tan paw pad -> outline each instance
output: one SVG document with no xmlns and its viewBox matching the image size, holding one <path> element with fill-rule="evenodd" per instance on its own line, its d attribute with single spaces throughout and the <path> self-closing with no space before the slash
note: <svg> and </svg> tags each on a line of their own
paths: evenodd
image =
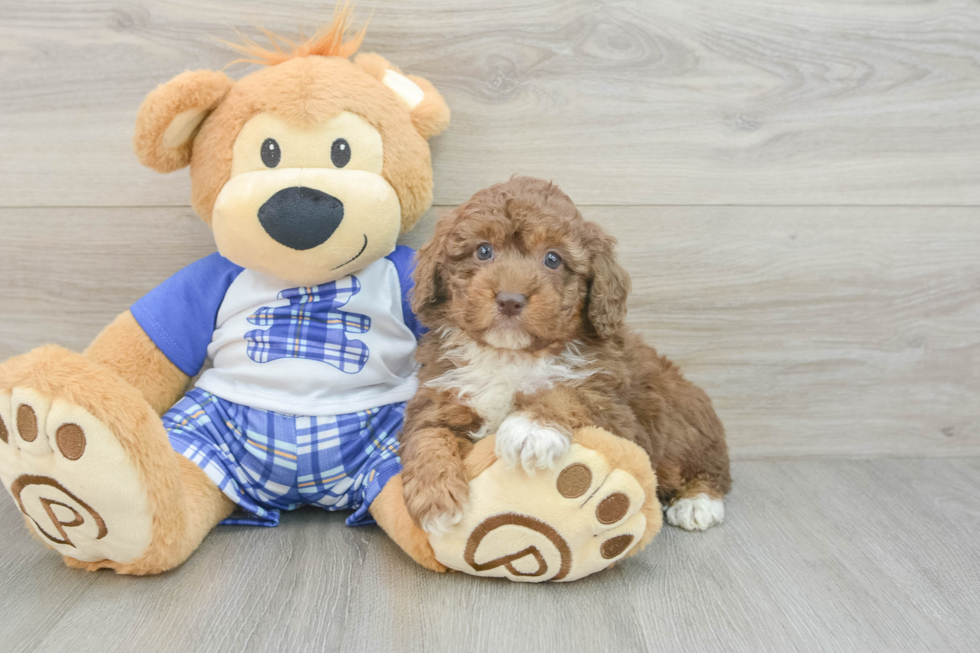
<svg viewBox="0 0 980 653">
<path fill-rule="evenodd" d="M 19 509 L 29 520 L 37 534 L 61 554 L 83 561 L 112 560 L 125 564 L 141 555 L 150 544 L 152 525 L 146 492 L 135 467 L 110 429 L 83 409 L 60 399 L 51 400 L 28 388 L 15 388 L 9 392 L 0 392 L 0 478 Z"/>
</svg>

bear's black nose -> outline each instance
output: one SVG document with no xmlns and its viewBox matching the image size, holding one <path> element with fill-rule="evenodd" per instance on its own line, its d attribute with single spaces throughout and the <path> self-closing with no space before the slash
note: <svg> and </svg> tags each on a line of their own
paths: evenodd
<svg viewBox="0 0 980 653">
<path fill-rule="evenodd" d="M 344 205 L 339 199 L 318 190 L 306 187 L 291 187 L 279 191 L 267 200 L 258 210 L 258 218 L 265 231 L 275 240 L 287 247 L 298 250 L 305 250 L 313 248 L 325 242 L 339 226 L 344 216 Z"/>
</svg>

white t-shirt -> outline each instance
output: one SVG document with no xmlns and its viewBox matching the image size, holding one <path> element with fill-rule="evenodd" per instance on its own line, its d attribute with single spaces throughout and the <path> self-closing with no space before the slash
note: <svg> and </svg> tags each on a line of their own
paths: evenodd
<svg viewBox="0 0 980 653">
<path fill-rule="evenodd" d="M 207 356 L 214 365 L 202 374 L 196 386 L 223 399 L 250 407 L 294 415 L 317 416 L 345 414 L 411 399 L 417 389 L 415 351 L 422 330 L 408 304 L 407 295 L 411 287 L 411 249 L 399 246 L 393 254 L 341 279 L 314 287 L 293 288 L 275 278 L 236 266 L 216 254 L 190 265 L 133 305 L 132 312 L 152 340 L 184 373 L 195 375 Z"/>
</svg>

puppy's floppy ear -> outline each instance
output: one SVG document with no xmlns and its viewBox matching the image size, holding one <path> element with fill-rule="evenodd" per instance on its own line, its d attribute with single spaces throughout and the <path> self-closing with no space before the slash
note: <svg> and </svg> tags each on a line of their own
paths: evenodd
<svg viewBox="0 0 980 653">
<path fill-rule="evenodd" d="M 413 276 L 414 286 L 411 295 L 411 308 L 422 323 L 428 326 L 433 324 L 433 317 L 439 306 L 449 298 L 448 286 L 444 277 L 443 260 L 446 243 L 455 220 L 455 212 L 443 216 L 438 220 L 434 237 L 416 252 L 416 264 Z"/>
<path fill-rule="evenodd" d="M 610 336 L 624 325 L 627 311 L 627 300 L 631 287 L 630 275 L 619 265 L 614 251 L 616 239 L 602 230 L 599 226 L 591 222 L 585 222 L 587 248 L 591 258 L 591 267 L 586 308 L 586 319 L 598 336 L 603 338 Z"/>
<path fill-rule="evenodd" d="M 191 160 L 192 143 L 200 124 L 228 93 L 234 82 L 222 72 L 206 70 L 185 71 L 152 91 L 144 100 L 138 112 L 133 142 L 134 150 L 142 164 L 159 172 L 171 172 L 187 166 Z"/>
<path fill-rule="evenodd" d="M 450 111 L 442 96 L 428 80 L 415 75 L 405 76 L 380 55 L 373 53 L 362 53 L 355 57 L 354 63 L 366 72 L 380 81 L 398 96 L 411 113 L 412 121 L 417 131 L 426 139 L 436 136 L 446 128 L 450 121 Z"/>
</svg>

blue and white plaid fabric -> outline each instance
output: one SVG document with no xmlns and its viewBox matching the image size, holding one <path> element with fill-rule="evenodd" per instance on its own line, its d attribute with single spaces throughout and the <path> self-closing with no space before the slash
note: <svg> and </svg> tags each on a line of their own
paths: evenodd
<svg viewBox="0 0 980 653">
<path fill-rule="evenodd" d="M 367 510 L 389 479 L 401 471 L 397 438 L 403 422 L 404 404 L 398 403 L 350 414 L 326 417 L 293 416 L 255 409 L 228 402 L 196 387 L 162 417 L 173 448 L 199 466 L 229 498 L 250 516 L 234 515 L 222 523 L 273 526 L 278 524 L 280 510 L 292 510 L 302 505 L 314 505 L 329 510 L 354 510 L 346 523 L 350 526 L 374 523 Z"/>
<path fill-rule="evenodd" d="M 248 357 L 257 362 L 264 363 L 283 358 L 302 358 L 324 362 L 348 374 L 358 373 L 370 357 L 368 347 L 361 341 L 348 339 L 347 334 L 365 333 L 370 329 L 371 319 L 365 315 L 337 310 L 361 290 L 360 282 L 352 275 L 336 281 L 312 287 L 292 288 L 279 293 L 279 298 L 290 300 L 289 305 L 274 308 L 263 307 L 247 319 L 256 326 L 272 326 L 267 330 L 253 330 L 246 333 Z"/>
</svg>

